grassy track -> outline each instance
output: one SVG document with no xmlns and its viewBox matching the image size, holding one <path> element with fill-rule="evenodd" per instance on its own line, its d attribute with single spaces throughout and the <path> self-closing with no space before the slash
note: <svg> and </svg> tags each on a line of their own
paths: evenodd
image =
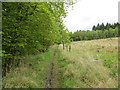
<svg viewBox="0 0 120 90">
<path fill-rule="evenodd" d="M 49 66 L 53 58 L 54 56 L 54 59 L 52 72 L 53 72 L 51 76 L 51 87 L 54 88 L 92 88 L 112 88 L 117 87 L 118 79 L 117 81 L 118 74 L 117 70 L 118 56 L 118 43 L 117 38 L 114 38 L 110 39 L 103 39 L 99 40 L 85 41 L 73 42 L 71 46 L 72 46 L 71 52 L 69 52 L 65 49 L 66 50 L 62 50 L 62 46 L 61 44 L 57 50 L 56 46 L 50 48 L 49 51 L 41 54 L 33 55 L 29 55 L 25 57 L 25 63 L 23 59 L 23 62 L 19 67 L 7 74 L 7 76 L 3 78 L 3 86 L 6 88 L 21 88 L 19 87 L 26 88 L 44 88 L 49 74 Z M 54 54 L 55 49 L 56 49 L 55 57 Z"/>
<path fill-rule="evenodd" d="M 49 51 L 46 52 L 41 54 L 34 55 L 30 55 L 25 57 L 25 63 L 23 59 L 23 63 L 19 66 L 21 67 L 19 67 L 7 74 L 7 76 L 3 78 L 3 84 L 4 88 L 47 88 L 47 87 L 46 84 L 49 84 L 51 83 L 51 84 L 48 88 L 56 88 L 61 87 L 60 85 L 61 79 L 60 72 L 59 68 L 58 63 L 59 60 L 63 58 L 59 56 L 61 56 L 57 47 L 59 46 L 54 46 L 50 48 Z M 46 83 L 47 79 L 48 80 L 51 80 L 50 83 L 49 82 L 49 81 Z M 50 70 L 51 66 L 52 63 L 52 70 Z M 51 78 L 48 78 L 49 77 Z"/>
<path fill-rule="evenodd" d="M 60 83 L 59 77 L 60 77 L 58 73 L 59 73 L 58 64 L 57 66 L 58 54 L 58 46 L 56 46 L 54 51 L 53 56 L 50 63 L 48 67 L 48 74 L 45 86 L 45 88 L 55 88 L 59 87 L 59 81 Z"/>
<path fill-rule="evenodd" d="M 99 40 L 85 41 L 73 42 L 72 45 L 72 50 L 73 51 L 69 52 L 66 50 L 63 51 L 62 48 L 62 44 L 60 48 L 60 49 L 64 58 L 65 59 L 60 62 L 61 69 L 63 73 L 62 74 L 62 87 L 73 88 L 71 87 L 77 88 L 75 87 L 86 88 L 91 88 L 89 87 L 98 88 L 110 88 L 117 87 L 118 80 L 117 79 L 118 75 L 117 71 L 118 55 L 118 43 L 117 38 L 113 38 L 111 39 L 103 39 Z"/>
<path fill-rule="evenodd" d="M 19 67 L 14 70 L 13 70 L 8 74 L 7 75 L 7 76 L 3 78 L 3 86 L 6 88 L 21 88 L 19 87 L 26 88 L 44 88 L 46 79 L 47 78 L 48 70 L 48 66 L 50 62 L 50 61 L 53 56 L 54 49 L 52 47 L 48 52 L 41 54 L 33 55 L 29 55 L 25 57 L 25 62 L 20 65 L 20 67 Z"/>
</svg>

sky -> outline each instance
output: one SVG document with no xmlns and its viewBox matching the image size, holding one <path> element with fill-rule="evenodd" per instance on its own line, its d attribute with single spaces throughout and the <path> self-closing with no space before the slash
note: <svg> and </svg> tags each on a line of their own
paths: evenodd
<svg viewBox="0 0 120 90">
<path fill-rule="evenodd" d="M 120 0 L 77 0 L 77 4 L 76 2 L 73 6 L 73 11 L 71 6 L 70 8 L 69 6 L 68 11 L 67 17 L 64 19 L 64 23 L 66 27 L 67 27 L 69 31 L 73 32 L 79 30 L 91 30 L 93 26 L 93 25 L 97 25 L 99 23 L 101 24 L 102 23 L 106 24 L 107 22 L 110 23 L 118 22 L 118 3 Z"/>
</svg>

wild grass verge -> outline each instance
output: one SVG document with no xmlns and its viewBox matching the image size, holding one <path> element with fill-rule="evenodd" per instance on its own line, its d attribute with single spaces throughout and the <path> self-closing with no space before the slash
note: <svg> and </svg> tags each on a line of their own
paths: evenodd
<svg viewBox="0 0 120 90">
<path fill-rule="evenodd" d="M 20 66 L 16 68 L 13 70 L 12 70 L 8 73 L 7 74 L 3 79 L 3 87 L 6 88 L 44 88 L 46 79 L 48 74 L 47 75 L 48 71 L 48 64 L 49 64 L 53 54 L 53 49 L 50 49 L 50 50 L 44 53 L 42 53 L 35 55 L 26 55 L 24 60 L 23 61 L 20 65 Z"/>
<path fill-rule="evenodd" d="M 118 57 L 117 52 L 118 54 L 117 47 L 117 39 L 115 38 L 111 38 L 113 39 L 106 39 L 87 41 L 73 42 L 71 46 L 72 46 L 72 48 L 71 52 L 69 52 L 66 50 L 62 50 L 62 46 L 59 48 L 63 57 L 63 58 L 60 62 L 60 67 L 62 74 L 62 87 L 69 88 L 117 88 L 118 86 L 118 74 L 117 63 Z"/>
</svg>

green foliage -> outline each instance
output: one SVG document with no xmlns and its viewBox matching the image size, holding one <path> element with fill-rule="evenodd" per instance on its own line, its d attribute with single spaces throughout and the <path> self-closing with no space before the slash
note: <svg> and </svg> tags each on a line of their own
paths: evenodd
<svg viewBox="0 0 120 90">
<path fill-rule="evenodd" d="M 48 73 L 48 68 L 47 68 L 52 57 L 53 57 L 53 53 L 54 51 L 53 49 L 49 49 L 47 52 L 40 54 L 41 53 L 34 55 L 26 55 L 24 59 L 22 59 L 23 64 L 22 62 L 19 66 L 19 67 L 16 68 L 6 75 L 7 76 L 3 78 L 3 87 L 8 88 L 44 88 L 45 81 Z M 22 58 L 21 56 L 20 58 Z"/>
<path fill-rule="evenodd" d="M 117 58 L 118 60 L 117 52 L 110 53 L 106 52 L 108 53 L 105 52 L 103 52 L 99 54 L 101 59 L 103 60 L 103 62 L 104 66 L 108 67 L 111 71 L 111 73 L 110 73 L 113 77 L 117 77 L 118 75 L 117 65 L 118 63 Z"/>
<path fill-rule="evenodd" d="M 66 38 L 67 33 L 63 24 L 62 19 L 63 18 L 66 16 L 65 3 L 63 2 L 59 3 L 55 2 L 41 2 L 37 3 L 29 2 L 8 2 L 10 3 L 4 2 L 2 5 L 3 8 L 2 9 L 3 16 L 2 17 L 3 24 L 2 39 L 3 43 L 2 41 L 3 53 L 2 51 L 3 62 L 5 62 L 2 67 L 6 67 L 5 63 L 6 64 L 10 64 L 7 60 L 11 61 L 9 60 L 13 59 L 14 61 L 14 57 L 17 56 L 28 54 L 34 54 L 38 52 L 45 52 L 49 47 L 50 46 L 56 43 L 61 43 L 61 41 L 67 42 L 68 36 Z M 71 5 L 71 0 L 68 3 L 68 5 Z M 62 29 L 60 28 L 63 27 Z M 60 37 L 62 36 L 63 38 Z"/>
<path fill-rule="evenodd" d="M 115 23 L 113 24 L 107 23 L 105 26 L 104 23 L 100 24 L 98 23 L 96 27 L 95 24 L 92 28 L 92 30 L 105 30 L 105 29 L 109 30 L 110 28 L 115 29 L 117 26 L 118 28 L 119 23 Z"/>
<path fill-rule="evenodd" d="M 103 30 L 96 30 L 88 31 L 90 30 L 86 31 L 80 31 L 82 30 L 74 32 L 71 36 L 71 38 L 75 41 L 88 40 L 101 39 L 105 38 L 118 37 L 118 28 L 116 27 L 115 29 L 109 28 L 109 30 L 106 29 L 102 31 Z M 99 24 L 98 25 L 99 27 Z"/>
</svg>

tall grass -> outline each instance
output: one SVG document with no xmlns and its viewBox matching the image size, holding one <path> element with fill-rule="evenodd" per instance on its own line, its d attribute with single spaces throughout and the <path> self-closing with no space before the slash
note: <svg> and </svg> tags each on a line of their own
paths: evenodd
<svg viewBox="0 0 120 90">
<path fill-rule="evenodd" d="M 60 63 L 62 74 L 62 85 L 63 87 L 72 88 L 78 88 L 76 87 L 83 88 L 113 88 L 118 87 L 118 81 L 117 79 L 118 75 L 117 70 L 118 72 L 117 65 L 117 56 L 118 58 L 117 51 L 117 39 L 115 38 L 111 39 L 106 39 L 87 41 L 73 42 L 72 45 L 72 50 L 71 52 L 67 52 L 67 50 L 62 50 L 62 45 L 59 49 L 61 50 L 64 59 L 60 61 Z"/>
<path fill-rule="evenodd" d="M 20 66 L 13 70 L 6 75 L 7 76 L 3 78 L 3 87 L 6 88 L 44 88 L 46 79 L 48 74 L 48 64 L 49 64 L 53 54 L 53 48 L 51 49 L 47 52 L 41 54 L 33 55 L 27 55 L 26 54 L 25 59 L 20 65 Z"/>
<path fill-rule="evenodd" d="M 52 78 L 52 88 L 114 88 L 118 87 L 118 61 L 118 47 L 117 38 L 114 38 L 110 39 L 105 39 L 97 40 L 85 41 L 73 42 L 71 46 L 73 47 L 69 53 L 67 50 L 68 49 L 62 50 L 62 45 L 59 46 L 59 50 L 55 53 L 57 53 L 55 57 L 53 72 L 54 72 Z M 45 84 L 48 74 L 48 67 L 53 56 L 53 53 L 56 46 L 52 47 L 50 47 L 49 51 L 35 55 L 26 55 L 23 61 L 20 65 L 20 66 L 9 72 L 3 79 L 3 87 L 8 88 L 44 88 Z"/>
</svg>

